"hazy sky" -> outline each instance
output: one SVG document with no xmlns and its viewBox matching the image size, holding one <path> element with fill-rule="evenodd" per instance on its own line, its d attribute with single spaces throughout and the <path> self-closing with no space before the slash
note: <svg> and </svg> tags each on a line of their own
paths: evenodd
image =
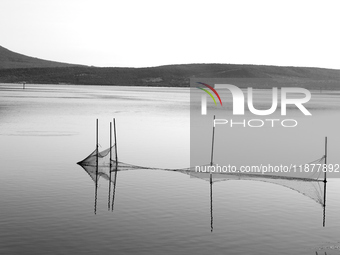
<svg viewBox="0 0 340 255">
<path fill-rule="evenodd" d="M 190 1 L 181 0 L 161 1 L 138 0 L 134 1 L 122 0 L 0 0 L 0 26 L 1 36 L 0 45 L 13 51 L 40 58 L 64 62 L 98 66 L 119 66 L 138 67 L 188 63 L 225 63 L 309 66 L 340 69 L 340 43 L 339 37 L 340 14 L 340 1 L 327 1 L 276 0 L 264 1 L 260 0 Z"/>
</svg>

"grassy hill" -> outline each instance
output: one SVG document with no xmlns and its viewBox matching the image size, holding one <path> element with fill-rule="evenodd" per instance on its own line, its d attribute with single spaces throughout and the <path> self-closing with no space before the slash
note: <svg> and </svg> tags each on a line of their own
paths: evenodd
<svg viewBox="0 0 340 255">
<path fill-rule="evenodd" d="M 274 84 L 278 86 L 296 86 L 309 88 L 340 89 L 340 70 L 318 68 L 302 67 L 292 67 L 249 65 L 221 64 L 195 64 L 173 65 L 145 68 L 117 68 L 111 67 L 103 68 L 73 65 L 43 60 L 29 57 L 15 53 L 0 47 L 0 82 L 12 83 L 26 81 L 27 83 L 50 84 L 64 83 L 69 84 L 98 85 L 124 85 L 147 86 L 171 86 L 182 87 L 189 86 L 189 78 L 228 78 L 235 80 L 235 84 L 240 85 L 262 88 L 267 86 L 270 87 Z M 269 84 L 263 83 L 263 79 L 272 81 Z"/>
<path fill-rule="evenodd" d="M 1 46 L 0 47 L 0 69 L 19 68 L 35 68 L 56 67 L 65 67 L 76 66 L 76 65 L 45 60 L 44 60 L 37 58 L 27 56 L 17 53 L 11 51 Z"/>
</svg>

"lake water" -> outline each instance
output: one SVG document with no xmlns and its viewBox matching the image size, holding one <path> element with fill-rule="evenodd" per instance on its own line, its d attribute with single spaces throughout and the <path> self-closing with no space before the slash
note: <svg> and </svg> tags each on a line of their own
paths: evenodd
<svg viewBox="0 0 340 255">
<path fill-rule="evenodd" d="M 190 165 L 190 102 L 189 88 L 159 88 L 41 85 L 26 85 L 25 91 L 18 85 L 0 84 L 0 146 L 1 150 L 0 207 L 0 254 L 288 254 L 325 254 L 340 254 L 340 179 L 330 178 L 327 184 L 326 224 L 323 228 L 323 207 L 313 200 L 290 189 L 274 184 L 251 181 L 224 181 L 213 183 L 213 196 L 211 205 L 209 182 L 183 174 L 166 171 L 144 170 L 122 171 L 117 174 L 114 209 L 108 211 L 108 182 L 100 177 L 95 212 L 95 184 L 86 172 L 76 162 L 82 160 L 95 149 L 95 120 L 99 118 L 99 136 L 100 150 L 109 147 L 109 122 L 116 117 L 117 131 L 118 157 L 120 161 L 143 166 L 167 168 L 182 168 Z M 339 153 L 337 147 L 340 143 L 337 133 L 339 129 L 339 95 L 333 92 L 313 95 L 313 101 L 310 106 L 318 120 L 305 125 L 312 126 L 295 135 L 292 130 L 277 138 L 275 144 L 283 144 L 279 151 L 284 154 L 284 160 L 292 159 L 301 163 L 323 155 L 323 138 L 326 133 L 329 138 L 329 163 L 339 163 Z M 254 153 L 259 149 L 248 147 L 241 153 L 250 163 L 261 154 Z M 231 151 L 237 160 L 241 160 L 239 154 Z M 283 143 L 290 135 L 293 142 Z M 296 151 L 302 152 L 299 156 Z"/>
</svg>

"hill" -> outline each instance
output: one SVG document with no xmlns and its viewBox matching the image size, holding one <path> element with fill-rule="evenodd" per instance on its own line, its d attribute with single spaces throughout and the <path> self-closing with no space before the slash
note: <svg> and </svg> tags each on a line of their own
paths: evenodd
<svg viewBox="0 0 340 255">
<path fill-rule="evenodd" d="M 52 61 L 45 60 L 37 58 L 31 57 L 11 51 L 1 46 L 0 47 L 0 69 L 19 68 L 35 68 L 56 67 L 63 67 L 78 66 L 76 65 L 70 64 Z"/>
<path fill-rule="evenodd" d="M 91 85 L 158 86 L 185 87 L 189 86 L 190 78 L 230 78 L 236 85 L 243 86 L 251 86 L 255 88 L 265 88 L 274 86 L 295 86 L 318 89 L 340 89 L 340 70 L 305 67 L 293 67 L 250 65 L 222 64 L 194 64 L 172 65 L 144 68 L 123 68 L 111 67 L 103 68 L 84 66 L 80 66 L 43 60 L 29 57 L 16 53 L 0 47 L 0 82 L 11 83 L 26 81 L 27 83 L 48 84 L 72 84 Z"/>
</svg>

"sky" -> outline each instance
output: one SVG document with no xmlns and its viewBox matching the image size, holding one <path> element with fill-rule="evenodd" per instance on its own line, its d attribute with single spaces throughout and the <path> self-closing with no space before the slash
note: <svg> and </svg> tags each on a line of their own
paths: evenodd
<svg viewBox="0 0 340 255">
<path fill-rule="evenodd" d="M 340 35 L 339 31 L 340 17 L 340 1 L 288 0 L 226 0 L 222 1 L 210 0 L 201 1 L 171 0 L 44 0 L 0 0 L 0 45 L 12 51 L 31 56 L 54 61 L 103 67 L 146 67 L 173 64 L 202 63 L 251 64 L 290 66 L 305 66 L 340 69 Z"/>
</svg>

